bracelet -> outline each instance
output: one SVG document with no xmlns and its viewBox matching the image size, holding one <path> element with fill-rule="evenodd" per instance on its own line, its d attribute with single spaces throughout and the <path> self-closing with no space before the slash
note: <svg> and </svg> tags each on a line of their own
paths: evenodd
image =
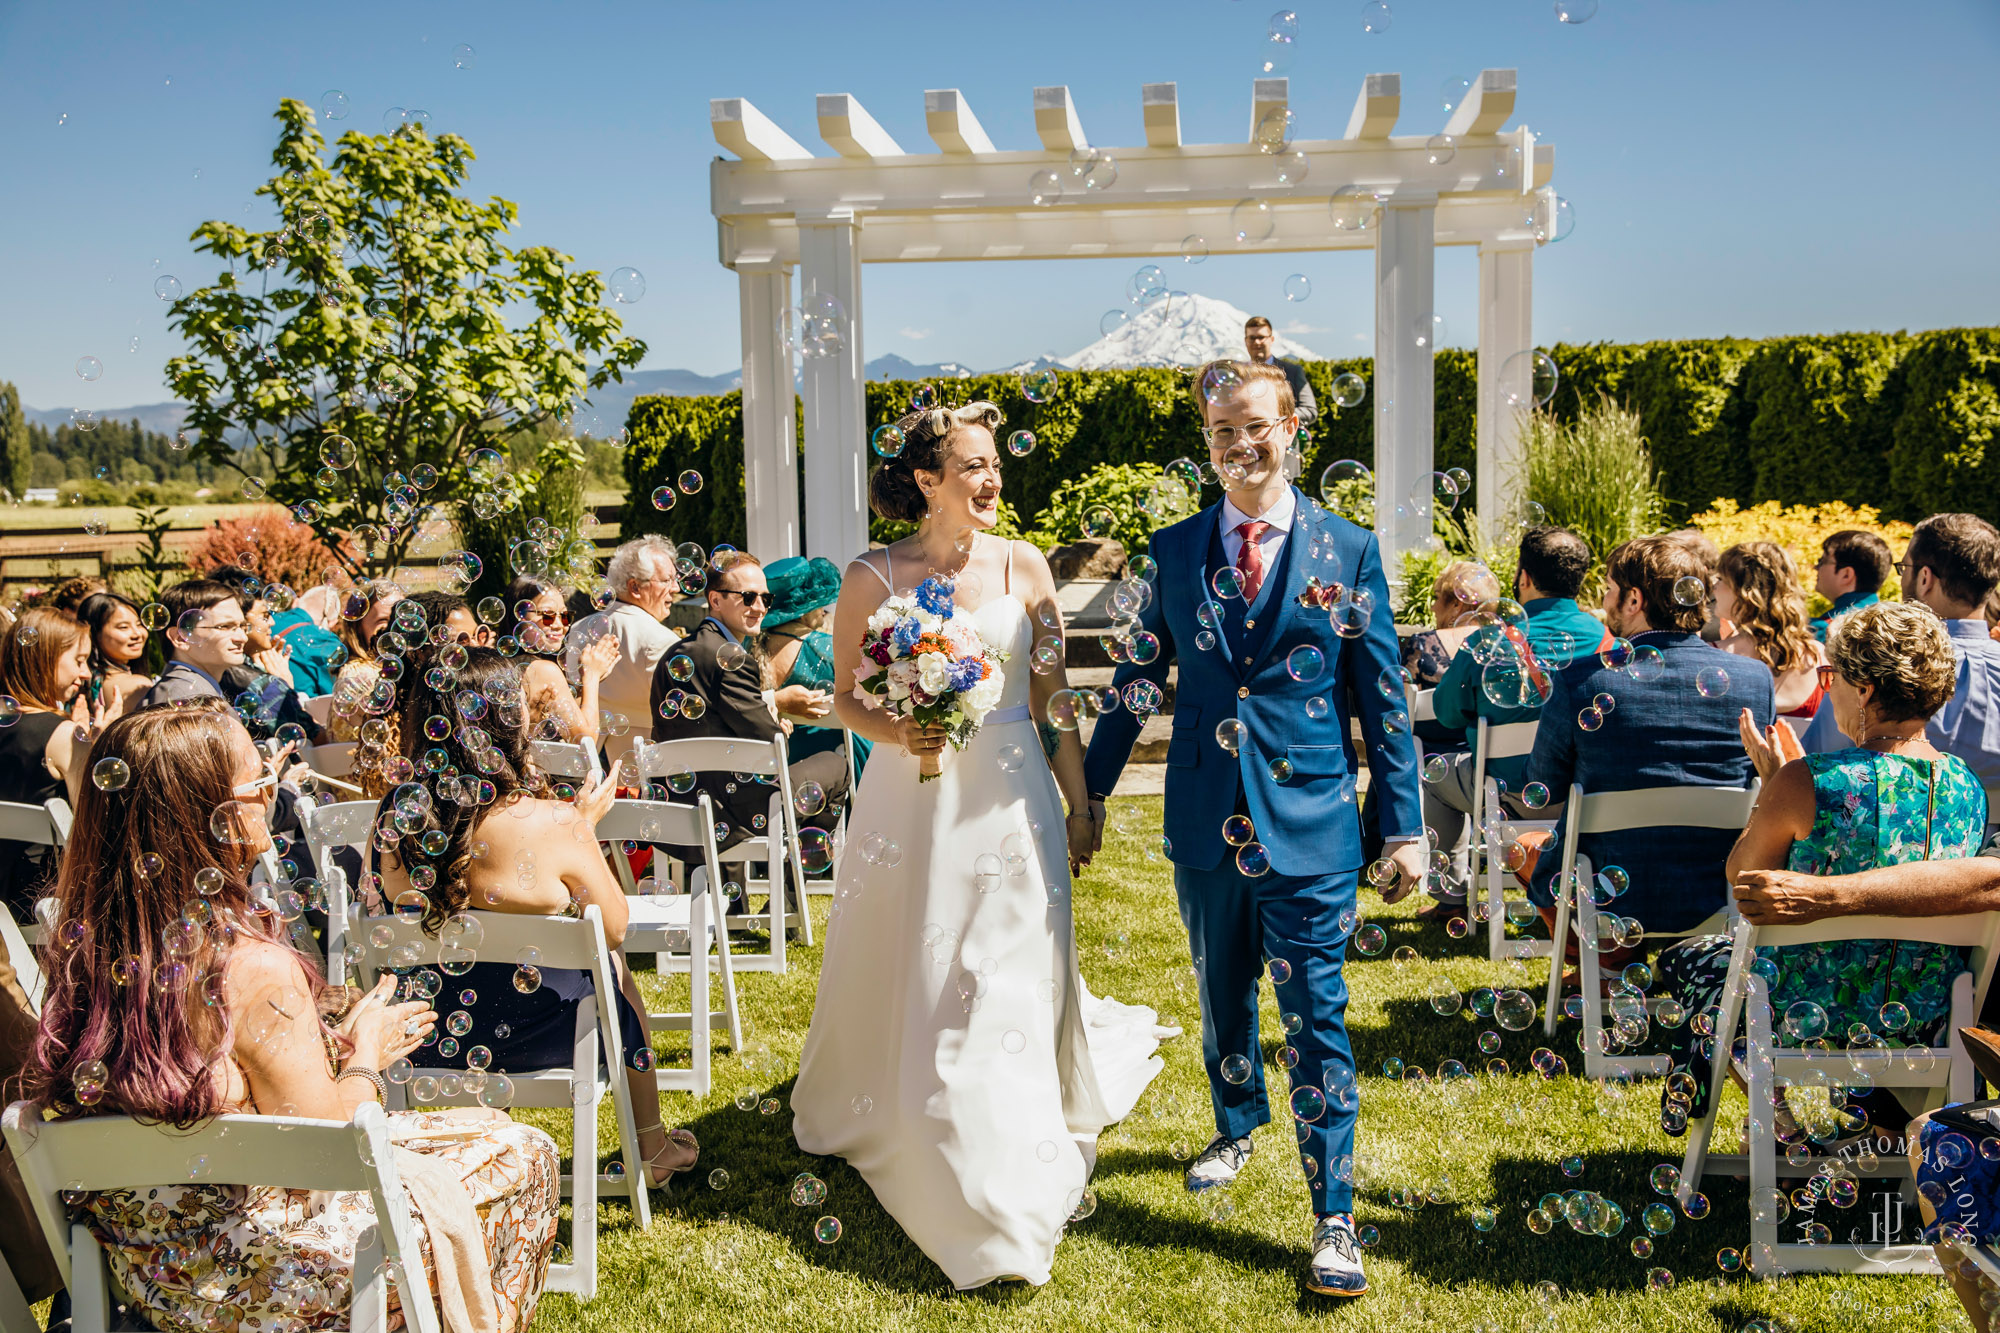
<svg viewBox="0 0 2000 1333">
<path fill-rule="evenodd" d="M 335 1076 L 335 1083 L 351 1078 L 363 1078 L 373 1086 L 381 1103 L 387 1104 L 386 1081 L 378 1071 L 365 1066 L 353 1065 L 343 1070 Z"/>
</svg>

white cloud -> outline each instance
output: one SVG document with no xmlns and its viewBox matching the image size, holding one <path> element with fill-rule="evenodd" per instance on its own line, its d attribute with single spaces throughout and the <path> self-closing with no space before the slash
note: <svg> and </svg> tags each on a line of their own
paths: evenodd
<svg viewBox="0 0 2000 1333">
<path fill-rule="evenodd" d="M 1370 335 L 1363 333 L 1356 333 L 1351 336 L 1353 341 L 1362 342 L 1368 342 Z"/>
<path fill-rule="evenodd" d="M 934 331 L 929 328 L 906 327 L 898 331 L 900 336 L 911 341 L 920 341 L 930 338 Z"/>
<path fill-rule="evenodd" d="M 1313 325 L 1302 319 L 1294 319 L 1281 327 L 1278 331 L 1286 335 L 1307 335 L 1332 331 L 1329 327 Z"/>
</svg>

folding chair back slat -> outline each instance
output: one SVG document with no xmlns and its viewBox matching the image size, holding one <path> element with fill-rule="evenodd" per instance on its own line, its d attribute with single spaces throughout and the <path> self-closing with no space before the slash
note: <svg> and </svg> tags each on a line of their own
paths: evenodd
<svg viewBox="0 0 2000 1333">
<path fill-rule="evenodd" d="M 1496 962 L 1508 957 L 1534 957 L 1546 952 L 1547 943 L 1532 939 L 1505 939 L 1506 910 L 1504 858 L 1498 828 L 1504 822 L 1525 830 L 1548 830 L 1554 828 L 1553 820 L 1518 819 L 1501 804 L 1497 781 L 1486 776 L 1489 759 L 1514 758 L 1532 753 L 1540 720 L 1496 724 L 1483 717 L 1478 720 L 1475 731 L 1473 781 L 1474 809 L 1470 815 L 1475 833 L 1484 832 L 1473 844 L 1483 849 L 1489 959 Z M 1476 893 L 1468 892 L 1468 905 Z"/>
<path fill-rule="evenodd" d="M 574 780 L 596 779 L 603 774 L 602 763 L 594 745 L 545 740 L 531 742 L 532 755 L 537 766 L 548 775 Z"/>
<path fill-rule="evenodd" d="M 0 840 L 51 846 L 60 845 L 49 811 L 44 805 L 0 801 Z"/>
<path fill-rule="evenodd" d="M 336 742 L 323 745 L 304 747 L 300 754 L 300 760 L 316 772 L 332 778 L 346 778 L 352 775 L 356 766 L 355 754 L 358 748 L 358 742 Z"/>
<path fill-rule="evenodd" d="M 1671 786 L 1615 792 L 1591 792 L 1583 810 L 1570 806 L 1569 826 L 1582 835 L 1662 827 L 1688 827 L 1742 829 L 1755 799 L 1755 790 L 1698 786 Z"/>
</svg>

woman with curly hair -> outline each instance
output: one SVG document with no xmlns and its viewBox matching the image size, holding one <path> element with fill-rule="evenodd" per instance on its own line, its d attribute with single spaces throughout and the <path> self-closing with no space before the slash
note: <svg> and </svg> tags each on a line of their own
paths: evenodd
<svg viewBox="0 0 2000 1333">
<path fill-rule="evenodd" d="M 275 778 L 240 722 L 219 699 L 139 711 L 110 723 L 96 745 L 97 764 L 119 761 L 118 777 L 85 785 L 56 887 L 58 919 L 42 952 L 49 987 L 21 1095 L 58 1120 L 117 1114 L 184 1129 L 225 1113 L 344 1120 L 385 1092 L 382 1071 L 430 1041 L 436 1018 L 427 1000 L 398 1002 L 390 978 L 369 993 L 321 990 L 323 978 L 287 941 L 283 922 L 249 889 L 248 872 L 270 843 L 268 824 Z M 177 1333 L 217 1328 L 314 1330 L 348 1328 L 356 1248 L 377 1219 L 370 1196 L 203 1182 L 193 1170 L 187 1184 L 88 1192 L 74 1202 L 79 1219 L 102 1242 L 114 1276 L 152 1327 Z M 427 1182 L 418 1198 L 444 1199 L 456 1189 L 485 1242 L 476 1262 L 492 1279 L 459 1289 L 473 1326 L 513 1333 L 531 1322 L 557 1232 L 560 1159 L 548 1134 L 491 1110 L 391 1114 L 402 1178 Z M 455 1263 L 450 1233 L 424 1229 L 425 1266 Z"/>
<path fill-rule="evenodd" d="M 1817 668 L 1825 661 L 1823 650 L 1813 635 L 1802 588 L 1792 561 L 1784 548 L 1767 540 L 1735 544 L 1722 553 L 1712 587 L 1717 617 L 1734 631 L 1717 643 L 1724 651 L 1762 661 L 1773 673 L 1777 712 L 1800 731 L 1813 719 L 1823 699 Z"/>
<path fill-rule="evenodd" d="M 360 894 L 365 910 L 421 913 L 426 931 L 438 933 L 452 916 L 468 909 L 539 916 L 580 916 L 587 906 L 599 907 L 607 943 L 617 951 L 629 926 L 627 900 L 600 851 L 594 827 L 615 799 L 619 765 L 569 803 L 557 799 L 533 762 L 520 666 L 493 648 L 450 643 L 411 654 L 400 688 L 400 783 L 381 802 Z M 572 1060 L 576 1010 L 595 984 L 586 970 L 517 967 L 515 960 L 476 961 L 452 983 L 477 996 L 460 1006 L 471 1020 L 456 1042 L 422 1057 L 428 1067 L 466 1067 L 471 1051 L 483 1047 L 491 1053 L 490 1072 L 504 1073 L 564 1066 Z M 659 1094 L 641 996 L 619 954 L 613 956 L 620 992 L 613 998 L 635 1107 L 657 1107 Z M 699 1150 L 687 1130 L 665 1131 L 659 1114 L 637 1128 L 647 1184 L 658 1189 L 672 1173 L 692 1168 Z"/>
<path fill-rule="evenodd" d="M 1954 693 L 1958 669 L 1952 644 L 1935 616 L 1919 604 L 1877 603 L 1835 622 L 1829 664 L 1818 671 L 1842 735 L 1858 738 L 1852 748 L 1804 755 L 1789 729 L 1775 725 L 1761 738 L 1743 712 L 1744 741 L 1764 785 L 1756 808 L 1726 862 L 1731 884 L 1754 871 L 1784 870 L 1816 876 L 1847 875 L 1883 866 L 1973 856 L 1982 846 L 1986 817 L 1986 793 L 1965 762 L 1935 749 L 1925 737 L 1926 722 Z M 1789 1045 L 1823 1036 L 1853 1040 L 1857 1027 L 1891 1045 L 1937 1043 L 1949 1016 L 1952 982 L 1965 967 L 1965 950 L 1926 943 L 1855 940 L 1758 949 L 1757 969 L 1767 978 L 1772 1011 L 1785 1020 L 1777 1041 Z M 1698 1034 L 1696 1016 L 1717 1010 L 1729 965 L 1731 937 L 1705 936 L 1677 942 L 1659 955 L 1660 993 L 1675 996 L 1691 1017 L 1686 1027 L 1673 1031 L 1662 1123 L 1674 1135 L 1705 1108 L 1712 1043 L 1729 1034 Z"/>
</svg>

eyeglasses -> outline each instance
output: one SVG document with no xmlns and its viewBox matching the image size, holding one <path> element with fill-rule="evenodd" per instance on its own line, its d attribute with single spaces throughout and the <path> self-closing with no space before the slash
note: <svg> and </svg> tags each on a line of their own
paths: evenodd
<svg viewBox="0 0 2000 1333">
<path fill-rule="evenodd" d="M 755 606 L 759 605 L 769 607 L 773 600 L 773 595 L 767 591 L 742 591 L 730 589 L 720 589 L 719 592 L 739 598 L 745 606 Z"/>
<path fill-rule="evenodd" d="M 1240 428 L 1228 426 L 1200 428 L 1205 441 L 1212 445 L 1227 448 L 1240 441 L 1261 443 L 1269 439 L 1273 432 L 1281 423 L 1270 418 L 1250 421 Z"/>
<path fill-rule="evenodd" d="M 1900 576 L 1909 573 L 1918 567 L 1915 561 L 1906 559 L 1893 562 L 1893 567 Z"/>
<path fill-rule="evenodd" d="M 1838 673 L 1837 667 L 1831 664 L 1823 664 L 1816 667 L 1818 686 L 1822 691 L 1829 690 Z"/>
<path fill-rule="evenodd" d="M 208 623 L 197 625 L 195 629 L 206 630 L 222 634 L 243 633 L 249 628 L 244 620 L 237 620 L 217 623 Z"/>
<path fill-rule="evenodd" d="M 240 784 L 232 788 L 232 795 L 243 798 L 255 798 L 276 787 L 279 783 L 280 779 L 267 760 L 265 764 L 265 772 L 263 776 L 251 782 Z"/>
</svg>

